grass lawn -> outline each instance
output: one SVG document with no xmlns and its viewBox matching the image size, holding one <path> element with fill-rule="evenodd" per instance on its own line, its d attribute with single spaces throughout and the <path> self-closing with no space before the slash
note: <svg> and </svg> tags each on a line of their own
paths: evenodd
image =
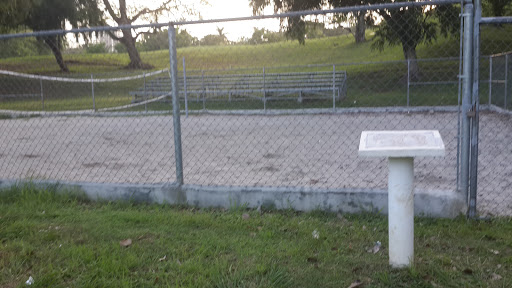
<svg viewBox="0 0 512 288">
<path fill-rule="evenodd" d="M 313 65 L 306 70 L 331 71 L 334 63 L 338 71 L 346 71 L 348 76 L 347 85 L 347 98 L 336 105 L 338 107 L 362 107 L 405 106 L 407 102 L 407 87 L 406 83 L 407 67 L 400 45 L 387 47 L 381 52 L 371 48 L 374 31 L 368 28 L 367 35 L 368 42 L 356 45 L 353 36 L 347 35 L 306 40 L 306 45 L 301 45 L 296 41 L 287 41 L 257 45 L 194 46 L 178 49 L 178 69 L 181 76 L 183 68 L 181 58 L 186 58 L 187 74 L 200 74 L 202 69 L 207 71 L 227 69 L 242 69 L 240 73 L 261 73 L 263 67 L 270 73 L 303 70 L 305 65 Z M 434 84 L 440 81 L 451 81 L 456 83 L 460 65 L 457 60 L 447 60 L 446 57 L 459 57 L 460 41 L 454 37 L 439 36 L 437 40 L 431 44 L 422 44 L 417 47 L 418 59 L 443 58 L 439 61 L 418 61 L 421 77 L 420 82 L 429 82 L 420 86 L 411 86 L 409 103 L 413 106 L 450 105 L 457 105 L 457 84 Z M 17 57 L 0 59 L 0 69 L 35 74 L 54 75 L 64 77 L 90 78 L 91 73 L 96 78 L 108 78 L 142 74 L 144 71 L 125 69 L 129 61 L 127 54 L 84 54 L 65 54 L 64 58 L 71 72 L 67 74 L 61 73 L 52 55 Z M 43 110 L 50 111 L 92 109 L 91 85 L 87 83 L 69 83 L 44 81 L 45 106 Z M 3 76 L 0 79 L 0 95 L 23 94 L 35 94 L 32 98 L 19 98 L 0 99 L 0 109 L 8 109 L 27 111 L 42 111 L 42 98 L 37 96 L 41 90 L 39 81 Z M 125 81 L 95 85 L 96 108 L 116 107 L 132 103 L 130 92 L 143 87 L 143 80 L 139 79 L 134 81 Z M 508 37 L 512 30 L 509 26 L 500 27 L 486 26 L 482 28 L 482 56 L 507 51 L 512 47 L 512 38 Z M 152 65 L 155 70 L 169 68 L 169 52 L 165 50 L 140 53 L 144 62 Z M 250 101 L 246 103 L 233 105 L 227 102 L 207 104 L 207 109 L 261 109 L 263 104 Z M 302 105 L 290 102 L 273 103 L 267 109 L 287 109 L 319 107 L 329 108 L 333 105 L 327 101 L 319 101 L 319 103 Z M 488 80 L 489 60 L 481 61 L 481 77 Z M 488 102 L 488 89 L 481 87 L 482 103 Z M 160 105 L 151 104 L 148 109 L 161 110 Z M 191 104 L 190 109 L 202 109 L 203 105 Z M 145 107 L 137 107 L 130 110 L 145 110 Z M 498 102 L 500 96 L 496 87 L 496 98 Z M 167 76 L 163 74 L 152 78 Z M 320 68 L 314 65 L 325 65 Z"/>
<path fill-rule="evenodd" d="M 393 270 L 388 265 L 387 217 L 379 215 L 339 215 L 320 212 L 302 213 L 291 211 L 257 211 L 234 205 L 228 210 L 209 209 L 129 203 L 91 202 L 76 194 L 57 194 L 51 190 L 37 190 L 27 185 L 4 190 L 0 195 L 0 287 L 26 287 L 24 283 L 31 275 L 35 281 L 31 287 L 241 287 L 348 287 L 359 280 L 367 287 L 510 287 L 512 280 L 512 219 L 497 219 L 487 222 L 470 221 L 462 218 L 454 220 L 419 218 L 415 221 L 415 264 L 411 269 Z M 378 253 L 368 252 L 377 240 L 383 243 Z M 120 241 L 131 238 L 133 244 L 122 248 Z M 312 237 L 316 229 L 319 238 Z"/>
</svg>

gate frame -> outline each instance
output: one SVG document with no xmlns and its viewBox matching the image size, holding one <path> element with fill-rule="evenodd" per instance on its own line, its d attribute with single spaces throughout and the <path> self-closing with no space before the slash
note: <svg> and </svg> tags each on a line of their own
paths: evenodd
<svg viewBox="0 0 512 288">
<path fill-rule="evenodd" d="M 477 218 L 477 193 L 478 159 L 479 122 L 479 112 L 480 108 L 479 103 L 479 72 L 480 50 L 480 29 L 482 25 L 495 24 L 512 24 L 512 16 L 498 17 L 482 17 L 481 0 L 474 0 L 474 9 L 473 18 L 474 22 L 473 35 L 473 58 L 472 87 L 471 110 L 467 110 L 467 117 L 462 117 L 467 119 L 471 122 L 470 137 L 470 156 L 469 160 L 470 164 L 469 177 L 469 197 L 468 218 Z M 465 2 L 465 6 L 470 5 L 471 1 Z M 461 170 L 461 178 L 464 174 Z"/>
</svg>

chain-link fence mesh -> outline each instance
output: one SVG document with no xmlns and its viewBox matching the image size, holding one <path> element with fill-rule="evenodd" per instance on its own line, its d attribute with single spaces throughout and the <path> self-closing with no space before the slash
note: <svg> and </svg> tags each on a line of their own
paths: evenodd
<svg viewBox="0 0 512 288">
<path fill-rule="evenodd" d="M 365 130 L 439 130 L 446 146 L 446 157 L 416 158 L 415 163 L 416 189 L 457 191 L 460 87 L 460 4 L 400 6 L 396 3 L 386 8 L 345 8 L 345 17 L 366 12 L 364 41 L 355 41 L 355 28 L 336 13 L 281 18 L 282 27 L 260 28 L 260 20 L 244 20 L 255 28 L 253 34 L 237 40 L 229 40 L 222 27 L 237 22 L 199 23 L 181 22 L 176 28 L 179 97 L 180 101 L 184 183 L 205 186 L 238 186 L 299 187 L 366 190 L 387 188 L 387 165 L 385 159 L 368 159 L 357 156 L 360 133 Z M 114 41 L 107 46 L 99 35 L 78 44 L 70 33 L 53 47 L 44 44 L 44 37 L 0 39 L 0 66 L 1 154 L 0 179 L 44 179 L 95 182 L 159 183 L 176 181 L 169 57 L 168 32 L 165 27 L 161 31 L 146 35 L 132 47 Z M 196 38 L 187 31 L 195 24 L 207 30 L 214 26 L 218 33 Z M 30 51 L 8 49 L 21 46 L 28 47 Z M 132 28 L 132 36 L 144 31 Z M 112 31 L 120 37 L 123 31 Z M 503 119 L 493 114 L 488 117 Z"/>
<path fill-rule="evenodd" d="M 501 215 L 512 215 L 511 185 L 512 168 L 510 164 L 512 160 L 512 102 L 512 88 L 510 84 L 512 80 L 512 67 L 511 58 L 512 43 L 509 36 L 512 29 L 512 24 L 497 24 L 493 25 L 482 25 L 480 31 L 481 42 L 480 79 L 480 103 L 489 105 L 489 109 L 480 113 L 478 169 L 477 202 L 477 212 L 482 216 Z"/>
</svg>

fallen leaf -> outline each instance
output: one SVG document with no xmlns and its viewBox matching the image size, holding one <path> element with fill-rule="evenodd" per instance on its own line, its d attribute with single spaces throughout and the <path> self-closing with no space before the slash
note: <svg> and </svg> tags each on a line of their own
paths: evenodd
<svg viewBox="0 0 512 288">
<path fill-rule="evenodd" d="M 244 220 L 248 220 L 250 217 L 250 215 L 246 213 L 245 212 L 242 216 L 243 221 Z"/>
<path fill-rule="evenodd" d="M 34 280 L 32 276 L 29 276 L 28 280 L 24 283 L 27 285 L 32 285 L 34 282 Z"/>
<path fill-rule="evenodd" d="M 362 227 L 362 230 L 366 230 L 366 226 L 364 224 Z"/>
<path fill-rule="evenodd" d="M 362 287 L 362 286 L 364 283 L 359 280 L 357 280 L 351 284 L 348 288 L 351 288 Z"/>
<path fill-rule="evenodd" d="M 473 270 L 469 268 L 467 268 L 463 270 L 463 273 L 470 275 L 473 274 Z"/>
<path fill-rule="evenodd" d="M 315 229 L 312 233 L 313 238 L 315 239 L 319 239 L 319 232 L 316 230 Z"/>
<path fill-rule="evenodd" d="M 158 261 L 161 262 L 165 260 L 166 260 L 166 255 L 164 255 L 161 259 L 160 257 Z"/>
<path fill-rule="evenodd" d="M 491 280 L 496 281 L 502 279 L 502 276 L 498 274 L 494 273 L 491 275 Z"/>
<path fill-rule="evenodd" d="M 131 245 L 132 244 L 132 240 L 130 239 L 126 239 L 121 241 L 120 242 L 120 246 L 125 247 L 127 247 Z"/>
<path fill-rule="evenodd" d="M 181 266 L 182 264 L 178 258 L 177 263 L 177 264 Z"/>
<path fill-rule="evenodd" d="M 378 253 L 380 251 L 381 243 L 380 241 L 377 241 L 374 246 L 374 247 L 366 250 L 368 251 L 366 252 L 375 254 Z"/>
<path fill-rule="evenodd" d="M 495 250 L 491 249 L 489 251 L 494 254 L 497 255 L 500 253 L 498 250 Z"/>
</svg>

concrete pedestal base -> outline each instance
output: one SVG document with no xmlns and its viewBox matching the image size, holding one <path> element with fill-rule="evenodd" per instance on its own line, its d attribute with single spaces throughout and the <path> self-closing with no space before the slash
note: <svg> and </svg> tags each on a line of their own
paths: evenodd
<svg viewBox="0 0 512 288">
<path fill-rule="evenodd" d="M 414 205 L 413 182 L 414 178 L 413 165 L 413 157 L 407 157 L 405 158 L 388 158 L 389 175 L 388 178 L 388 199 L 389 257 L 389 262 L 392 267 L 397 268 L 410 266 L 413 262 L 414 254 Z"/>
</svg>

